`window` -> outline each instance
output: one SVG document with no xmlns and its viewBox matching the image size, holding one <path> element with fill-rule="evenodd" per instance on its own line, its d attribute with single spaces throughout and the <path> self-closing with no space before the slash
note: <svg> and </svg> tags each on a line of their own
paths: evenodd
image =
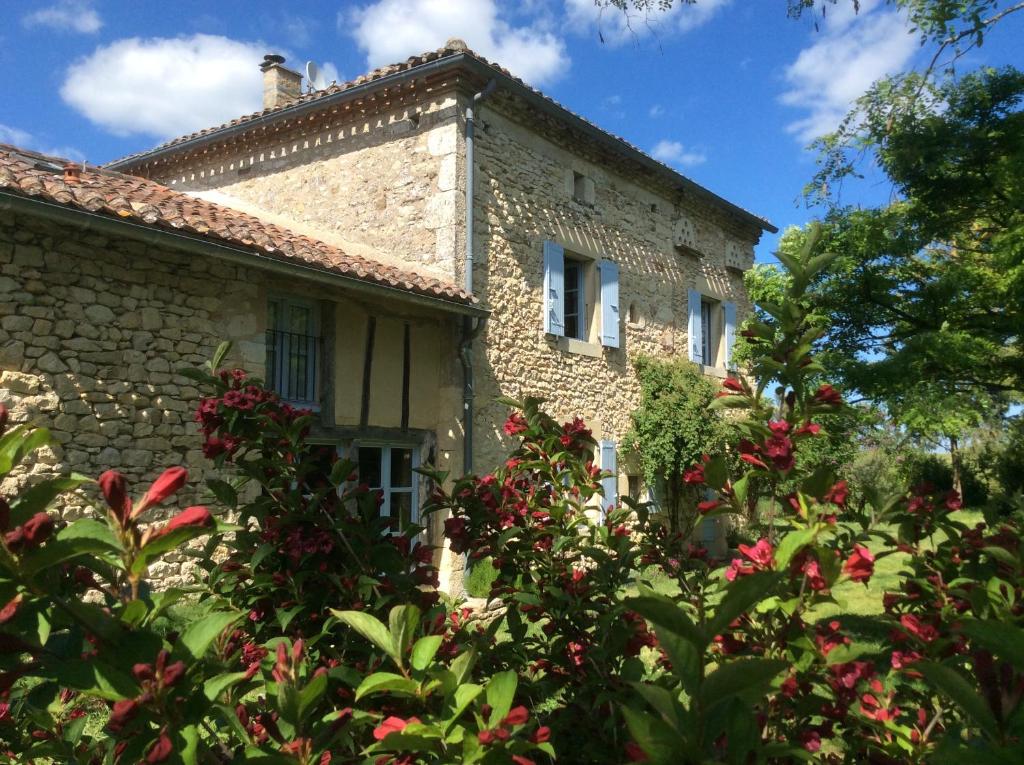
<svg viewBox="0 0 1024 765">
<path fill-rule="evenodd" d="M 701 339 L 703 363 L 708 366 L 714 366 L 720 341 L 717 332 L 716 322 L 714 321 L 717 305 L 708 299 L 701 299 Z"/>
<path fill-rule="evenodd" d="M 709 298 L 694 290 L 688 290 L 689 314 L 688 332 L 689 336 L 689 356 L 690 360 L 708 367 L 721 367 L 730 368 L 735 337 L 736 319 L 736 307 L 735 303 Z"/>
<path fill-rule="evenodd" d="M 576 202 L 591 206 L 595 204 L 596 198 L 596 188 L 593 179 L 583 174 L 577 172 L 573 172 L 573 197 Z"/>
<path fill-rule="evenodd" d="M 544 330 L 548 334 L 590 342 L 594 335 L 598 335 L 603 346 L 619 348 L 619 280 L 617 264 L 607 258 L 598 261 L 567 257 L 562 245 L 546 240 L 544 247 Z"/>
<path fill-rule="evenodd" d="M 266 374 L 268 386 L 287 401 L 307 405 L 315 404 L 317 400 L 317 380 L 319 373 L 320 347 L 316 306 L 310 301 L 282 297 L 271 299 L 268 304 L 268 319 L 266 337 Z"/>
<path fill-rule="evenodd" d="M 583 331 L 586 325 L 585 304 L 584 273 L 587 267 L 584 263 L 577 261 L 565 260 L 564 290 L 565 298 L 564 318 L 565 336 L 578 339 L 588 339 L 589 332 Z"/>
<path fill-rule="evenodd" d="M 367 484 L 373 490 L 380 491 L 382 496 L 381 515 L 392 519 L 392 531 L 397 534 L 411 524 L 419 522 L 417 475 L 414 470 L 419 466 L 418 450 L 412 446 L 362 445 L 358 449 L 357 462 L 360 481 Z"/>
</svg>

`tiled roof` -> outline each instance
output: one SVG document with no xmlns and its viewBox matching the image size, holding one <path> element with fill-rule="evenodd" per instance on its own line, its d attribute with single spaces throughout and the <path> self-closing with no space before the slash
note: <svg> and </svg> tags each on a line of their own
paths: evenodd
<svg viewBox="0 0 1024 765">
<path fill-rule="evenodd" d="M 592 130 L 613 141 L 629 153 L 639 154 L 649 163 L 658 167 L 661 172 L 682 180 L 756 221 L 769 231 L 777 230 L 775 226 L 765 219 L 713 194 L 669 166 L 655 159 L 625 139 L 606 130 L 571 110 L 514 75 L 506 69 L 469 49 L 463 41 L 453 38 L 442 48 L 411 57 L 403 62 L 378 68 L 348 82 L 332 84 L 326 88 L 303 94 L 283 105 L 239 117 L 219 126 L 207 128 L 166 142 L 150 150 L 130 155 L 114 161 L 110 165 L 130 169 L 139 160 L 209 136 L 233 129 L 243 129 L 249 124 L 307 104 L 327 99 L 358 87 L 450 57 L 465 56 L 474 60 L 527 91 L 534 97 L 542 100 L 565 115 L 586 124 Z"/>
<path fill-rule="evenodd" d="M 0 191 L 159 229 L 192 235 L 283 262 L 296 264 L 368 283 L 459 303 L 474 304 L 475 299 L 453 284 L 345 252 L 340 248 L 294 232 L 231 208 L 175 191 L 152 181 L 93 166 L 79 172 L 78 180 L 66 180 L 64 170 L 67 160 L 46 156 L 0 143 Z"/>
</svg>

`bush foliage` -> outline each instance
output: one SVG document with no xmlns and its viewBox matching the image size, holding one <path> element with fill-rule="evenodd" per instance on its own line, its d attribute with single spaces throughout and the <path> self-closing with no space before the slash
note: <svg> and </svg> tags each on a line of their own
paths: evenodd
<svg viewBox="0 0 1024 765">
<path fill-rule="evenodd" d="M 393 529 L 376 513 L 377 499 L 345 462 L 306 441 L 309 413 L 293 410 L 241 371 L 219 371 L 220 358 L 195 376 L 209 393 L 197 413 L 208 455 L 233 476 L 209 483 L 219 508 L 191 507 L 156 523 L 152 511 L 181 488 L 185 472 L 173 467 L 149 487 L 130 487 L 118 473 L 47 480 L 0 504 L 0 761 L 23 763 L 376 763 L 586 763 L 1019 762 L 1024 758 L 1024 613 L 1019 515 L 971 528 L 956 520 L 959 496 L 922 487 L 856 507 L 830 464 L 803 465 L 800 445 L 822 438 L 821 419 L 841 413 L 845 404 L 809 351 L 817 329 L 807 327 L 802 289 L 829 260 L 809 248 L 784 260 L 793 277 L 784 301 L 748 330 L 752 376 L 727 379 L 713 406 L 736 411 L 729 448 L 688 465 L 681 479 L 708 496 L 698 507 L 705 516 L 743 512 L 768 497 L 783 508 L 771 529 L 728 560 L 715 560 L 643 506 L 627 501 L 602 514 L 593 438 L 579 419 L 559 425 L 533 400 L 521 402 L 504 427 L 521 442 L 503 465 L 489 475 L 454 478 L 436 473 L 427 512 L 444 512 L 451 548 L 495 567 L 491 595 L 502 607 L 488 624 L 438 600 L 432 557 L 417 528 Z M 188 624 L 170 631 L 161 616 L 186 593 L 147 587 L 147 569 L 162 557 L 202 543 L 194 604 Z M 879 559 L 901 552 L 910 556 L 873 618 L 847 613 L 835 594 L 839 584 L 867 585 Z M 49 435 L 20 425 L 0 437 L 0 475 L 25 463 Z M 46 510 L 65 490 L 91 488 L 98 500 L 96 516 L 66 523 Z M 888 635 L 882 645 L 860 635 Z"/>
</svg>

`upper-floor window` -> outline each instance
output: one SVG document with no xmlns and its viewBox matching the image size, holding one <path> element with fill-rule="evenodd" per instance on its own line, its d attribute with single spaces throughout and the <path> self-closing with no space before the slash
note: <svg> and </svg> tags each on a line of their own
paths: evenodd
<svg viewBox="0 0 1024 765">
<path fill-rule="evenodd" d="M 319 374 L 320 350 L 319 325 L 317 307 L 314 302 L 288 297 L 273 297 L 268 302 L 268 319 L 266 337 L 266 376 L 268 385 L 286 401 L 304 405 L 314 405 L 317 401 L 317 382 Z"/>
<path fill-rule="evenodd" d="M 690 360 L 708 367 L 731 367 L 736 325 L 736 303 L 718 300 L 693 290 L 688 290 L 689 312 L 689 356 Z"/>
<path fill-rule="evenodd" d="M 596 333 L 602 345 L 609 347 L 619 347 L 619 274 L 617 264 L 608 259 L 596 260 L 566 255 L 564 248 L 556 242 L 546 241 L 544 245 L 544 330 L 549 334 L 590 342 Z"/>
</svg>

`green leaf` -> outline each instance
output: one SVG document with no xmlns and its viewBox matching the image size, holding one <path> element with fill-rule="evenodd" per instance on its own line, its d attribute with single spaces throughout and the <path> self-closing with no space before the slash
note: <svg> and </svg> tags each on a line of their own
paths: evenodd
<svg viewBox="0 0 1024 765">
<path fill-rule="evenodd" d="M 216 373 L 220 367 L 224 359 L 230 350 L 232 343 L 229 341 L 223 341 L 218 346 L 210 362 L 210 368 L 213 373 Z"/>
<path fill-rule="evenodd" d="M 182 632 L 175 646 L 175 654 L 188 656 L 196 660 L 204 657 L 210 645 L 231 625 L 242 617 L 241 612 L 214 612 L 195 621 Z"/>
<path fill-rule="evenodd" d="M 677 696 L 667 689 L 659 686 L 645 683 L 633 683 L 633 687 L 637 692 L 671 729 L 681 737 L 685 737 L 685 732 L 691 727 L 687 711 L 678 700 Z"/>
<path fill-rule="evenodd" d="M 106 524 L 94 519 L 81 519 L 62 529 L 50 542 L 24 556 L 22 562 L 22 571 L 28 576 L 84 555 L 119 555 L 122 549 Z"/>
<path fill-rule="evenodd" d="M 201 526 L 181 526 L 159 537 L 152 539 L 145 544 L 134 561 L 131 570 L 132 574 L 139 575 L 144 574 L 149 564 L 165 553 L 176 549 L 192 539 L 218 532 L 220 530 Z"/>
<path fill-rule="evenodd" d="M 439 635 L 430 635 L 419 639 L 413 646 L 410 661 L 412 668 L 418 671 L 422 671 L 426 669 L 433 659 L 443 640 L 443 636 Z"/>
<path fill-rule="evenodd" d="M 402 605 L 393 607 L 389 614 L 389 624 L 391 637 L 397 653 L 399 667 L 403 666 L 402 662 L 412 643 L 421 615 L 420 609 L 412 605 Z"/>
<path fill-rule="evenodd" d="M 306 716 L 307 712 L 315 706 L 325 694 L 327 687 L 327 677 L 325 673 L 314 674 L 299 694 L 298 707 L 298 718 L 301 722 Z"/>
<path fill-rule="evenodd" d="M 122 610 L 119 617 L 126 625 L 135 626 L 139 624 L 146 618 L 148 611 L 148 607 L 145 601 L 141 600 L 133 600 L 126 604 Z"/>
<path fill-rule="evenodd" d="M 685 611 L 669 598 L 658 595 L 645 595 L 645 596 L 626 598 L 625 603 L 627 607 L 637 612 L 653 624 L 662 628 L 689 641 L 701 652 L 709 640 L 698 626 L 694 624 Z"/>
<path fill-rule="evenodd" d="M 709 621 L 705 630 L 711 639 L 720 634 L 739 616 L 750 609 L 759 601 L 767 596 L 780 580 L 780 575 L 769 572 L 761 572 L 737 579 L 729 584 L 725 595 L 715 611 L 714 615 Z"/>
<path fill-rule="evenodd" d="M 673 673 L 682 683 L 683 687 L 689 695 L 693 695 L 696 691 L 700 680 L 701 672 L 702 647 L 660 625 L 655 625 L 655 631 L 660 647 L 664 650 L 672 664 Z"/>
<path fill-rule="evenodd" d="M 237 491 L 227 482 L 220 479 L 212 478 L 207 480 L 207 485 L 214 497 L 222 504 L 230 508 L 237 508 L 238 500 Z"/>
<path fill-rule="evenodd" d="M 360 684 L 356 692 L 355 700 L 358 701 L 368 694 L 386 692 L 404 696 L 410 696 L 415 697 L 419 691 L 419 684 L 415 681 L 394 673 L 379 672 L 366 677 Z"/>
<path fill-rule="evenodd" d="M 19 426 L 6 433 L 0 440 L 0 476 L 7 474 L 20 463 L 24 456 L 39 447 L 50 442 L 50 432 L 45 428 L 40 428 L 30 431 L 24 426 Z"/>
<path fill-rule="evenodd" d="M 54 662 L 47 662 L 43 670 L 39 672 L 39 676 L 56 680 L 63 686 L 105 699 L 114 701 L 137 696 L 139 692 L 139 687 L 132 677 L 102 660 L 94 657 L 87 661 L 77 658 Z"/>
<path fill-rule="evenodd" d="M 332 614 L 341 621 L 349 626 L 390 657 L 397 665 L 401 666 L 401 664 L 394 641 L 384 624 L 372 616 L 361 611 L 340 611 L 332 609 Z"/>
<path fill-rule="evenodd" d="M 198 749 L 200 736 L 195 725 L 186 725 L 180 730 L 180 734 L 184 742 L 184 746 L 180 748 L 180 755 L 184 765 L 197 765 L 198 761 Z"/>
<path fill-rule="evenodd" d="M 704 473 L 707 484 L 714 489 L 719 490 L 723 488 L 728 478 L 728 468 L 725 458 L 721 456 L 716 456 L 708 462 L 704 464 Z"/>
<path fill-rule="evenodd" d="M 675 765 L 689 760 L 679 755 L 686 754 L 686 741 L 661 719 L 650 713 L 634 711 L 628 707 L 623 707 L 622 711 L 631 737 L 643 750 L 653 765 Z"/>
<path fill-rule="evenodd" d="M 916 662 L 913 668 L 921 673 L 927 682 L 931 686 L 948 700 L 958 705 L 967 716 L 992 739 L 997 739 L 999 735 L 998 724 L 992 712 L 984 700 L 976 691 L 974 685 L 959 672 L 951 667 L 933 662 Z"/>
<path fill-rule="evenodd" d="M 211 701 L 216 701 L 223 692 L 245 679 L 247 674 L 246 672 L 236 672 L 217 675 L 205 681 L 203 687 L 206 698 Z"/>
<path fill-rule="evenodd" d="M 56 497 L 85 483 L 91 483 L 93 479 L 77 474 L 71 476 L 45 480 L 40 482 L 23 492 L 11 506 L 11 526 L 19 525 L 35 514 L 46 510 Z"/>
<path fill-rule="evenodd" d="M 517 674 L 513 671 L 505 671 L 496 674 L 491 678 L 486 687 L 486 696 L 487 702 L 492 708 L 492 719 L 501 720 L 507 715 L 511 707 L 518 682 Z"/>
<path fill-rule="evenodd" d="M 762 696 L 774 678 L 790 665 L 785 661 L 764 659 L 738 659 L 721 665 L 706 677 L 699 694 L 700 700 L 706 707 L 710 707 L 739 695 L 749 693 Z"/>
<path fill-rule="evenodd" d="M 468 707 L 484 690 L 482 686 L 475 684 L 462 684 L 455 690 L 451 705 L 451 711 L 444 725 L 445 735 L 457 721 Z"/>
<path fill-rule="evenodd" d="M 794 557 L 805 547 L 812 542 L 818 530 L 813 527 L 790 532 L 781 539 L 775 553 L 776 567 L 781 570 L 786 570 Z"/>
<path fill-rule="evenodd" d="M 989 650 L 994 654 L 1013 665 L 1019 671 L 1024 672 L 1024 630 L 1008 623 L 988 620 L 983 621 L 966 621 L 960 626 L 960 631 L 969 636 L 976 642 Z"/>
<path fill-rule="evenodd" d="M 983 548 L 983 552 L 1000 563 L 1008 565 L 1015 568 L 1020 565 L 1020 560 L 1014 555 L 1003 547 L 993 546 Z"/>
</svg>

